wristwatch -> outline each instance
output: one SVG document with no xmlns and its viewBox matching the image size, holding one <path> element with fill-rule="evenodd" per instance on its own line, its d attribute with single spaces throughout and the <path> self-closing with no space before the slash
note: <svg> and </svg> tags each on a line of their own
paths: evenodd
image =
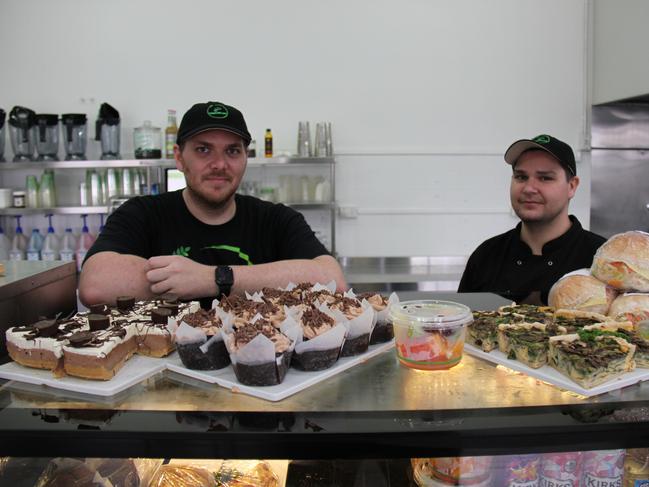
<svg viewBox="0 0 649 487">
<path fill-rule="evenodd" d="M 231 267 L 227 266 L 217 266 L 215 269 L 215 280 L 217 287 L 217 291 L 219 299 L 224 295 L 228 296 L 231 290 L 234 281 L 233 272 Z"/>
</svg>

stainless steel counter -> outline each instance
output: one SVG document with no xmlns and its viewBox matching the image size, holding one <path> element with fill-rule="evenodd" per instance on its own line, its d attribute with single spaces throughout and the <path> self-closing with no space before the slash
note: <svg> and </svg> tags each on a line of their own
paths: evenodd
<svg viewBox="0 0 649 487">
<path fill-rule="evenodd" d="M 382 257 L 360 258 L 341 257 L 339 259 L 348 283 L 357 291 L 382 291 L 386 292 L 410 290 L 431 291 L 456 291 L 466 263 L 466 257 Z"/>
</svg>

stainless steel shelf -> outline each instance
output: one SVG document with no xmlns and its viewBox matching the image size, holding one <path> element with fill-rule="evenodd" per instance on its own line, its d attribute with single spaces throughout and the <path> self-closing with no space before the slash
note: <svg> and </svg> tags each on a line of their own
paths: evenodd
<svg viewBox="0 0 649 487">
<path fill-rule="evenodd" d="M 6 208 L 0 209 L 0 215 L 6 215 L 10 216 L 17 215 L 46 214 L 66 215 L 71 214 L 106 214 L 110 210 L 108 206 L 68 206 L 64 207 L 44 208 Z"/>
<path fill-rule="evenodd" d="M 123 160 L 94 160 L 72 161 L 36 161 L 20 163 L 8 162 L 4 163 L 0 163 L 0 171 L 9 170 L 31 170 L 54 169 L 75 169 L 100 168 L 176 168 L 174 159 L 125 159 Z M 252 158 L 248 159 L 248 165 L 252 167 L 310 165 L 328 165 L 334 163 L 334 158 L 330 157 L 316 158 L 294 158 L 286 156 L 269 158 Z"/>
</svg>

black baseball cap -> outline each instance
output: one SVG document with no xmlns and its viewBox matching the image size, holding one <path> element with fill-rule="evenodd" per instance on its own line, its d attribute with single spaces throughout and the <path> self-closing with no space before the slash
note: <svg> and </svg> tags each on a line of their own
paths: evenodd
<svg viewBox="0 0 649 487">
<path fill-rule="evenodd" d="M 220 102 L 198 103 L 192 106 L 184 115 L 181 121 L 177 134 L 176 143 L 180 144 L 189 138 L 197 134 L 208 130 L 217 129 L 225 130 L 240 136 L 243 139 L 246 146 L 250 143 L 251 137 L 242 114 L 238 109 Z"/>
<path fill-rule="evenodd" d="M 546 151 L 556 159 L 572 176 L 576 176 L 576 165 L 574 153 L 570 146 L 566 143 L 549 135 L 544 134 L 536 136 L 532 139 L 522 139 L 511 144 L 504 154 L 504 158 L 507 163 L 513 166 L 521 155 L 526 151 L 533 149 Z"/>
</svg>

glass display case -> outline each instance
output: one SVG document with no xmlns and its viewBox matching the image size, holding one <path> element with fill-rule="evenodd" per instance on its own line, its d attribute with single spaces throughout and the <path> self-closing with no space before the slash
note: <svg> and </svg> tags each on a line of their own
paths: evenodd
<svg viewBox="0 0 649 487">
<path fill-rule="evenodd" d="M 357 472 L 371 461 L 389 478 L 409 480 L 412 476 L 410 458 L 494 456 L 495 466 L 502 455 L 540 454 L 646 448 L 649 444 L 649 384 L 641 383 L 589 398 L 560 389 L 519 372 L 465 354 L 460 364 L 446 371 L 419 371 L 399 366 L 394 352 L 390 350 L 283 400 L 270 402 L 166 371 L 136 385 L 113 397 L 98 397 L 5 380 L 0 386 L 0 456 L 23 457 L 86 457 L 212 459 L 291 459 L 289 470 L 319 468 Z M 506 301 L 492 294 L 418 293 L 405 294 L 402 299 L 417 297 L 455 300 L 475 309 L 494 309 Z M 396 479 L 387 485 L 401 485 Z"/>
</svg>

